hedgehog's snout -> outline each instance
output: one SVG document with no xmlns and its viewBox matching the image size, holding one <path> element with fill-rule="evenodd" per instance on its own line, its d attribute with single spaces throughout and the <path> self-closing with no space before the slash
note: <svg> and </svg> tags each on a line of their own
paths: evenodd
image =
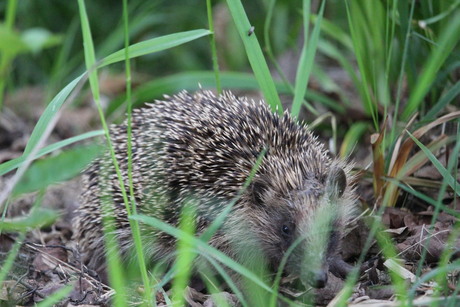
<svg viewBox="0 0 460 307">
<path fill-rule="evenodd" d="M 310 285 L 315 288 L 323 288 L 326 286 L 328 278 L 327 271 L 327 270 L 322 269 L 320 270 L 316 270 L 312 272 L 311 271 L 311 276 L 309 280 Z"/>
<path fill-rule="evenodd" d="M 296 276 L 300 281 L 306 288 L 310 287 L 317 288 L 323 288 L 327 285 L 329 268 L 328 264 L 326 263 L 315 266 L 314 263 L 316 261 L 309 261 L 307 260 L 297 266 L 294 263 L 292 266 L 288 266 L 286 273 L 292 276 Z"/>
<path fill-rule="evenodd" d="M 321 267 L 322 268 L 314 269 L 307 269 L 303 271 L 300 277 L 301 282 L 306 286 L 308 285 L 315 288 L 323 288 L 326 286 L 328 279 L 328 265 L 326 264 Z"/>
</svg>

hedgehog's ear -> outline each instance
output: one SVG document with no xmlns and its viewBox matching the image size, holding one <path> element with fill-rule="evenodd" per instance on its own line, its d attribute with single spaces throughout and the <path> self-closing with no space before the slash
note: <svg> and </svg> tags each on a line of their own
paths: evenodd
<svg viewBox="0 0 460 307">
<path fill-rule="evenodd" d="M 259 205 L 263 204 L 263 201 L 264 195 L 266 191 L 266 184 L 261 180 L 254 179 L 251 183 L 248 189 L 250 193 L 252 202 L 255 205 Z"/>
<path fill-rule="evenodd" d="M 326 184 L 326 195 L 331 199 L 336 199 L 340 198 L 343 194 L 346 188 L 347 184 L 347 180 L 346 175 L 343 169 L 339 167 L 334 167 L 330 169 L 327 179 Z"/>
</svg>

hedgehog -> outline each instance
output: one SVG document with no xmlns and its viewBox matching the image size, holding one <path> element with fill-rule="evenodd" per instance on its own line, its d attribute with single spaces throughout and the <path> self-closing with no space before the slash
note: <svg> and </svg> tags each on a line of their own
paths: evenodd
<svg viewBox="0 0 460 307">
<path fill-rule="evenodd" d="M 299 123 L 286 112 L 279 114 L 273 111 L 263 102 L 235 96 L 229 91 L 217 96 L 210 91 L 203 90 L 193 93 L 183 91 L 133 111 L 131 120 L 132 176 L 134 195 L 138 213 L 156 218 L 178 228 L 185 203 L 192 203 L 197 236 L 203 233 L 219 214 L 229 205 L 233 205 L 220 227 L 207 243 L 239 262 L 257 250 L 256 259 L 262 259 L 268 273 L 273 274 L 281 270 L 283 275 L 298 277 L 303 284 L 318 287 L 325 287 L 329 266 L 339 251 L 343 232 L 356 210 L 356 198 L 352 182 L 352 163 L 332 156 L 305 125 Z M 99 272 L 105 268 L 105 252 L 103 236 L 103 206 L 109 206 L 114 223 L 114 231 L 123 257 L 128 258 L 134 244 L 117 175 L 108 151 L 92 163 L 84 174 L 82 200 L 74 220 L 75 234 L 84 264 Z M 158 229 L 141 224 L 141 237 L 147 262 L 173 264 L 177 240 Z M 124 183 L 128 186 L 127 122 L 110 127 L 110 136 Z M 284 256 L 287 264 L 280 268 Z"/>
</svg>

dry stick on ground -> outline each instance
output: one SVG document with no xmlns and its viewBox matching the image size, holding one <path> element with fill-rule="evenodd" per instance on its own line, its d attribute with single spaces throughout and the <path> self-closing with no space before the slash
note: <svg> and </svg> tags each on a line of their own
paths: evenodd
<svg viewBox="0 0 460 307">
<path fill-rule="evenodd" d="M 91 283 L 94 287 L 96 283 L 97 284 L 101 285 L 105 292 L 110 292 L 114 290 L 107 285 L 96 279 L 83 271 L 68 263 L 63 261 L 48 253 L 39 249 L 35 245 L 45 248 L 63 248 L 67 250 L 71 250 L 75 254 L 75 250 L 68 248 L 64 246 L 58 246 L 54 245 L 50 246 L 31 243 L 26 243 L 26 246 L 35 252 L 43 254 L 48 260 L 60 267 L 63 273 L 69 275 L 75 274 L 79 274 L 81 277 L 85 277 L 88 281 L 93 282 Z"/>
</svg>

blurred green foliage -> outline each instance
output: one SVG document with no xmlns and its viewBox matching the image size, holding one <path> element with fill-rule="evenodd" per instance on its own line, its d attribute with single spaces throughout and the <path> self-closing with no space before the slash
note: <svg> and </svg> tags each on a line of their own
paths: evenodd
<svg viewBox="0 0 460 307">
<path fill-rule="evenodd" d="M 64 85 L 82 71 L 84 66 L 82 40 L 79 25 L 77 2 L 64 2 L 57 0 L 47 0 L 45 1 L 18 1 L 17 15 L 15 27 L 18 31 L 39 27 L 63 36 L 64 40 L 60 46 L 34 55 L 26 55 L 17 59 L 10 75 L 10 84 L 17 88 L 29 84 L 48 84 L 54 73 L 65 76 L 57 79 Z M 198 0 L 189 0 L 185 6 L 183 1 L 130 1 L 129 5 L 131 41 L 132 43 L 159 36 L 187 30 L 207 27 L 206 10 L 206 2 Z M 133 69 L 157 77 L 180 71 L 211 69 L 209 45 L 206 41 L 198 41 L 162 54 L 155 54 L 138 59 L 133 64 Z M 103 0 L 86 2 L 88 15 L 91 22 L 92 33 L 98 59 L 123 47 L 122 17 L 122 2 Z M 214 16 L 216 24 L 228 23 L 224 30 L 225 37 L 221 37 L 218 46 L 220 60 L 226 63 L 227 69 L 247 69 L 246 55 L 232 21 L 224 11 L 226 7 L 225 2 L 214 2 Z M 296 37 L 302 25 L 302 17 L 298 7 L 289 5 L 290 1 L 280 1 L 278 13 L 274 16 L 279 35 L 273 41 L 274 50 L 278 53 L 295 45 Z M 258 34 L 262 33 L 264 18 L 264 1 L 245 2 L 245 9 Z M 6 1 L 0 4 L 0 16 L 5 13 Z M 294 16 L 296 23 L 289 22 Z M 123 67 L 119 65 L 118 70 L 122 71 Z"/>
<path fill-rule="evenodd" d="M 360 103 L 368 115 L 373 115 L 375 129 L 382 115 L 388 113 L 387 108 L 401 107 L 406 99 L 407 93 L 417 86 L 424 65 L 438 43 L 440 37 L 451 23 L 457 18 L 459 1 L 455 0 L 392 1 L 332 0 L 327 2 L 313 75 L 329 89 L 335 88 L 332 98 L 338 106 L 351 102 L 341 93 L 343 85 L 330 80 L 325 73 L 331 66 L 339 66 L 347 72 L 359 94 Z M 84 70 L 82 39 L 76 2 L 64 2 L 57 0 L 39 1 L 17 1 L 14 25 L 15 31 L 23 36 L 32 29 L 40 29 L 41 33 L 34 33 L 32 40 L 46 33 L 52 38 L 54 47 L 45 49 L 35 48 L 36 52 L 22 54 L 16 58 L 6 77 L 9 92 L 34 83 L 45 86 L 51 96 Z M 129 2 L 130 38 L 131 44 L 151 38 L 182 31 L 207 27 L 206 2 L 201 0 L 179 1 L 143 1 L 135 0 Z M 276 60 L 287 51 L 300 52 L 303 24 L 302 4 L 289 1 L 257 0 L 244 2 L 244 7 L 260 43 L 266 51 L 270 47 Z M 151 80 L 177 73 L 213 70 L 208 40 L 203 39 L 160 53 L 151 54 L 132 60 L 133 71 Z M 99 59 L 123 47 L 122 2 L 101 0 L 86 2 L 97 58 Z M 213 1 L 213 12 L 219 61 L 222 70 L 231 71 L 250 72 L 247 56 L 224 1 Z M 423 108 L 426 112 L 440 97 L 447 86 L 454 83 L 452 74 L 458 66 L 458 46 L 435 68 L 436 77 L 431 84 L 426 84 L 428 95 Z M 267 38 L 263 34 L 269 12 L 272 16 Z M 117 64 L 107 68 L 113 72 L 122 72 L 123 64 Z M 0 15 L 6 14 L 7 4 L 6 0 L 0 4 Z M 313 20 L 320 1 L 312 1 Z M 453 35 L 450 41 L 455 47 L 459 36 Z M 411 114 L 410 110 L 404 113 L 405 118 Z M 379 108 L 384 108 L 380 111 L 380 118 L 376 113 Z M 195 87 L 199 80 L 188 87 Z M 323 95 L 321 103 L 328 97 Z M 268 11 L 272 4 L 274 10 Z"/>
</svg>

